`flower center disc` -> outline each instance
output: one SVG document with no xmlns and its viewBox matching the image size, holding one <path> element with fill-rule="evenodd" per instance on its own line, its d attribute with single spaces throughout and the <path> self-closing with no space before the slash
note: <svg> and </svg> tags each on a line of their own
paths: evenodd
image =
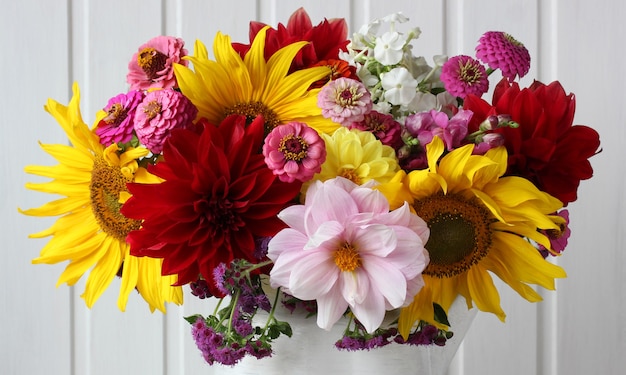
<svg viewBox="0 0 626 375">
<path fill-rule="evenodd" d="M 308 145 L 302 137 L 289 134 L 280 140 L 278 149 L 284 156 L 285 160 L 292 160 L 298 162 L 306 158 L 307 154 Z"/>
<path fill-rule="evenodd" d="M 346 272 L 351 272 L 355 270 L 361 266 L 361 260 L 358 252 L 351 244 L 345 243 L 341 248 L 337 249 L 333 255 L 335 263 L 340 270 Z"/>
<path fill-rule="evenodd" d="M 167 61 L 167 56 L 153 48 L 148 48 L 143 49 L 138 55 L 137 59 L 138 64 L 146 74 L 147 77 L 152 80 L 158 77 L 158 73 L 164 69 Z"/>
<path fill-rule="evenodd" d="M 129 231 L 140 229 L 141 221 L 127 218 L 119 212 L 122 205 L 119 200 L 121 192 L 127 192 L 126 185 L 128 179 L 124 177 L 119 167 L 110 166 L 102 157 L 98 157 L 94 162 L 90 186 L 90 198 L 93 214 L 101 229 L 108 235 L 120 241 L 125 242 Z"/>
<path fill-rule="evenodd" d="M 487 255 L 492 241 L 492 231 L 490 227 L 492 216 L 488 209 L 481 204 L 476 199 L 470 200 L 456 194 L 430 196 L 416 201 L 414 205 L 417 214 L 427 223 L 430 230 L 430 235 L 425 247 L 429 252 L 431 261 L 423 273 L 435 277 L 452 277 L 465 272 Z"/>
<path fill-rule="evenodd" d="M 246 123 L 248 124 L 252 123 L 257 116 L 263 116 L 264 122 L 264 129 L 266 135 L 278 125 L 280 124 L 280 121 L 275 113 L 264 104 L 257 101 L 258 102 L 246 103 L 239 103 L 230 108 L 225 109 L 224 113 L 225 117 L 234 114 L 242 115 L 246 116 Z"/>
</svg>

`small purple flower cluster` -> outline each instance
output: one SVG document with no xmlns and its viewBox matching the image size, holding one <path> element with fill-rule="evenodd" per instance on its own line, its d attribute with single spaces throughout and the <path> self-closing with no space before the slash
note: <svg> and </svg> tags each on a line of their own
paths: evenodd
<svg viewBox="0 0 626 375">
<path fill-rule="evenodd" d="M 260 277 L 252 272 L 261 266 L 251 264 L 242 260 L 236 260 L 227 265 L 223 263 L 214 269 L 214 278 L 220 291 L 231 300 L 228 306 L 205 318 L 197 315 L 186 319 L 192 324 L 192 334 L 204 358 L 209 364 L 218 363 L 225 365 L 234 365 L 244 357 L 250 355 L 258 359 L 272 356 L 271 342 L 282 334 L 291 335 L 291 327 L 285 322 L 277 321 L 273 316 L 269 299 L 262 289 Z M 270 312 L 265 328 L 254 325 L 253 319 L 259 309 Z M 197 294 L 201 298 L 203 291 L 208 288 L 204 279 L 192 284 L 192 293 Z"/>
<path fill-rule="evenodd" d="M 378 329 L 372 334 L 367 334 L 363 331 L 360 335 L 353 332 L 349 335 L 345 335 L 334 344 L 337 349 L 350 351 L 369 350 L 385 346 L 395 341 L 394 338 L 397 334 L 397 328 L 391 328 L 389 329 Z"/>
<path fill-rule="evenodd" d="M 206 362 L 212 365 L 216 363 L 233 366 L 247 355 L 251 355 L 258 359 L 271 356 L 272 352 L 271 347 L 260 340 L 247 340 L 244 345 L 230 339 L 226 333 L 216 331 L 203 317 L 197 317 L 195 321 L 192 325 L 192 335 Z"/>
<path fill-rule="evenodd" d="M 401 336 L 399 335 L 395 337 L 394 341 L 399 344 L 416 345 L 430 345 L 445 346 L 448 339 L 452 338 L 454 332 L 442 330 L 430 324 L 420 324 L 418 328 L 414 332 L 410 334 L 406 340 Z"/>
</svg>

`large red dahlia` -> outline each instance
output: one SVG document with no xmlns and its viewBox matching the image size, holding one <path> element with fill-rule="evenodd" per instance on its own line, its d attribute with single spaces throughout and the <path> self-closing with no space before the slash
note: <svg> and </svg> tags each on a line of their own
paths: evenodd
<svg viewBox="0 0 626 375">
<path fill-rule="evenodd" d="M 491 115 L 506 114 L 521 126 L 517 129 L 505 127 L 495 131 L 503 135 L 509 156 L 507 173 L 528 178 L 539 188 L 559 199 L 565 204 L 577 200 L 577 191 L 580 181 L 591 178 L 594 172 L 588 159 L 597 153 L 600 145 L 599 134 L 592 128 L 582 125 L 573 125 L 575 109 L 575 98 L 573 94 L 566 94 L 558 80 L 547 85 L 536 80 L 529 88 L 520 89 L 518 82 L 510 83 L 504 78 L 496 85 L 492 105 L 477 96 L 469 95 L 464 102 L 464 109 L 471 110 L 474 114 L 469 126 L 469 133 L 476 131 L 481 122 Z"/>
<path fill-rule="evenodd" d="M 347 37 L 348 27 L 344 18 L 325 20 L 313 27 L 309 14 L 301 7 L 291 15 L 286 26 L 279 22 L 277 29 L 271 28 L 266 32 L 265 57 L 267 61 L 275 52 L 284 47 L 295 42 L 306 41 L 311 42 L 301 49 L 294 59 L 291 67 L 292 71 L 310 67 L 323 60 L 338 60 L 338 54 L 340 50 L 345 51 L 349 41 Z M 250 23 L 249 33 L 250 43 L 254 40 L 257 34 L 266 24 L 254 21 Z M 250 44 L 233 43 L 233 48 L 243 56 L 249 51 Z"/>
<path fill-rule="evenodd" d="M 125 216 L 143 221 L 141 229 L 130 233 L 128 237 L 132 255 L 163 258 L 162 274 L 166 275 L 177 274 L 179 285 L 196 281 L 201 274 L 208 281 L 214 295 L 222 294 L 215 288 L 212 270 L 221 263 L 227 263 L 234 259 L 245 259 L 254 263 L 255 238 L 272 236 L 285 226 L 276 216 L 298 193 L 301 184 L 289 184 L 281 182 L 265 164 L 263 155 L 259 154 L 263 139 L 263 119 L 259 117 L 247 127 L 245 116 L 232 115 L 227 117 L 218 127 L 201 121 L 198 131 L 186 129 L 174 130 L 164 147 L 163 154 L 164 160 L 152 167 L 149 171 L 165 181 L 158 184 L 146 184 L 132 183 L 128 187 L 133 196 L 123 205 L 122 212 Z"/>
</svg>

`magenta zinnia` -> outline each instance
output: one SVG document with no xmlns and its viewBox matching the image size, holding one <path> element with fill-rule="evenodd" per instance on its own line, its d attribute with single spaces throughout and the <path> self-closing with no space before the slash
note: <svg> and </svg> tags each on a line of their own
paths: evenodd
<svg viewBox="0 0 626 375">
<path fill-rule="evenodd" d="M 488 91 L 489 85 L 488 77 L 484 66 L 478 61 L 469 56 L 459 55 L 451 58 L 442 66 L 440 78 L 448 92 L 452 95 L 457 97 L 464 98 L 470 94 L 479 96 Z"/>
<path fill-rule="evenodd" d="M 325 143 L 315 130 L 300 122 L 292 122 L 287 124 L 278 126 L 272 130 L 266 138 L 263 148 L 263 153 L 265 157 L 265 161 L 269 168 L 284 182 L 293 182 L 297 180 L 303 182 L 310 180 L 314 174 L 320 172 L 322 163 L 324 162 L 326 156 Z"/>
<path fill-rule="evenodd" d="M 259 117 L 246 127 L 246 118 L 242 116 L 229 116 L 218 126 L 202 122 L 198 133 L 188 129 L 176 129 L 165 144 L 163 152 L 164 160 L 155 165 L 150 171 L 165 181 L 159 184 L 128 184 L 133 195 L 122 208 L 125 216 L 143 221 L 141 229 L 130 233 L 128 239 L 131 245 L 131 253 L 163 259 L 162 273 L 166 275 L 177 274 L 180 285 L 196 281 L 200 275 L 208 281 L 213 295 L 221 295 L 214 282 L 213 269 L 221 263 L 227 263 L 236 258 L 254 262 L 255 238 L 273 235 L 285 225 L 275 216 L 296 195 L 300 188 L 299 183 L 287 184 L 278 180 L 266 166 L 262 155 L 258 153 L 263 137 L 263 119 Z"/>
<path fill-rule="evenodd" d="M 530 54 L 524 45 L 507 33 L 495 31 L 490 31 L 482 35 L 476 48 L 476 54 L 477 58 L 487 64 L 492 69 L 500 69 L 503 76 L 511 82 L 517 77 L 524 77 L 530 68 Z"/>
</svg>

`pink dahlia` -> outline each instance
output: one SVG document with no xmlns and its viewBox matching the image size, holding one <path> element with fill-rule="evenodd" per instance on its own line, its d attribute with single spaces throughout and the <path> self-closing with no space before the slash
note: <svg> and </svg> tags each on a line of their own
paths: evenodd
<svg viewBox="0 0 626 375">
<path fill-rule="evenodd" d="M 485 63 L 492 69 L 500 69 L 503 76 L 512 82 L 517 76 L 521 78 L 530 70 L 530 54 L 524 45 L 505 32 L 491 31 L 482 35 L 476 48 L 476 55 L 478 59 Z"/>
<path fill-rule="evenodd" d="M 127 81 L 130 85 L 130 90 L 146 90 L 152 88 L 173 88 L 177 86 L 176 79 L 173 68 L 173 64 L 176 63 L 187 66 L 188 62 L 181 58 L 187 55 L 187 51 L 184 47 L 184 42 L 182 39 L 168 36 L 157 36 L 139 47 L 138 52 L 134 54 L 128 65 Z"/>
<path fill-rule="evenodd" d="M 360 81 L 344 77 L 331 81 L 323 87 L 318 94 L 318 99 L 317 104 L 322 110 L 322 115 L 333 120 L 335 122 L 347 126 L 354 122 L 358 122 L 363 121 L 365 115 L 371 111 L 372 107 L 371 95 L 365 86 Z"/>
<path fill-rule="evenodd" d="M 132 183 L 127 187 L 133 196 L 122 206 L 122 213 L 127 217 L 142 220 L 142 227 L 128 235 L 132 255 L 163 258 L 162 273 L 166 275 L 177 274 L 179 286 L 197 281 L 200 275 L 207 281 L 212 295 L 223 296 L 216 283 L 214 270 L 222 263 L 228 264 L 234 259 L 243 259 L 253 263 L 258 261 L 255 257 L 256 246 L 255 239 L 273 235 L 286 226 L 276 216 L 299 192 L 301 184 L 289 184 L 281 182 L 267 167 L 258 151 L 262 145 L 264 133 L 263 120 L 260 116 L 247 126 L 245 116 L 231 115 L 217 126 L 200 120 L 197 129 L 175 129 L 163 148 L 163 159 L 148 170 L 165 181 L 157 184 Z"/>
<path fill-rule="evenodd" d="M 311 179 L 315 173 L 320 172 L 322 163 L 324 162 L 326 156 L 325 143 L 315 130 L 300 122 L 291 122 L 286 124 L 277 126 L 267 135 L 263 148 L 263 154 L 267 165 L 282 181 L 291 183 L 297 180 L 305 182 Z"/>
<path fill-rule="evenodd" d="M 278 216 L 290 227 L 279 231 L 269 243 L 268 256 L 274 263 L 270 276 L 270 284 L 274 287 L 283 287 L 285 292 L 303 300 L 317 300 L 317 324 L 328 331 L 349 308 L 370 334 L 380 326 L 387 310 L 398 308 L 410 303 L 424 284 L 421 273 L 429 259 L 424 247 L 429 235 L 429 230 L 425 222 L 410 211 L 408 204 L 390 212 L 387 199 L 378 191 L 365 186 L 360 186 L 346 179 L 340 177 L 323 182 L 317 180 L 307 190 L 305 204 L 291 206 L 281 211 Z"/>
<path fill-rule="evenodd" d="M 111 144 L 120 142 L 123 143 L 130 141 L 132 138 L 134 130 L 134 118 L 136 109 L 141 102 L 144 96 L 143 92 L 134 90 L 127 93 L 122 93 L 108 100 L 107 106 L 103 110 L 108 114 L 98 124 L 95 132 L 100 137 L 100 141 L 103 145 L 107 146 Z"/>
<path fill-rule="evenodd" d="M 475 95 L 480 97 L 484 93 L 488 91 L 489 85 L 488 76 L 484 67 L 480 62 L 469 56 L 463 55 L 459 55 L 451 58 L 442 66 L 440 78 L 448 92 L 452 95 L 457 97 L 464 98 L 470 94 Z"/>
<path fill-rule="evenodd" d="M 176 90 L 166 89 L 149 92 L 141 103 L 136 111 L 134 121 L 135 131 L 140 142 L 153 153 L 157 154 L 162 152 L 164 142 L 174 128 L 185 128 L 191 125 L 197 113 L 196 107 L 182 94 Z"/>
<path fill-rule="evenodd" d="M 359 122 L 354 122 L 347 127 L 350 129 L 358 129 L 364 131 L 368 131 L 374 134 L 376 138 L 380 140 L 385 145 L 387 145 L 395 149 L 399 148 L 403 143 L 401 138 L 402 130 L 402 125 L 391 115 L 381 113 L 373 110 L 365 115 L 363 120 Z"/>
<path fill-rule="evenodd" d="M 473 113 L 466 110 L 460 109 L 451 119 L 446 113 L 433 110 L 426 112 L 421 112 L 408 116 L 405 121 L 405 126 L 408 132 L 419 140 L 419 144 L 423 147 L 430 143 L 436 135 L 443 139 L 449 152 L 461 146 L 468 133 L 468 125 Z"/>
</svg>

